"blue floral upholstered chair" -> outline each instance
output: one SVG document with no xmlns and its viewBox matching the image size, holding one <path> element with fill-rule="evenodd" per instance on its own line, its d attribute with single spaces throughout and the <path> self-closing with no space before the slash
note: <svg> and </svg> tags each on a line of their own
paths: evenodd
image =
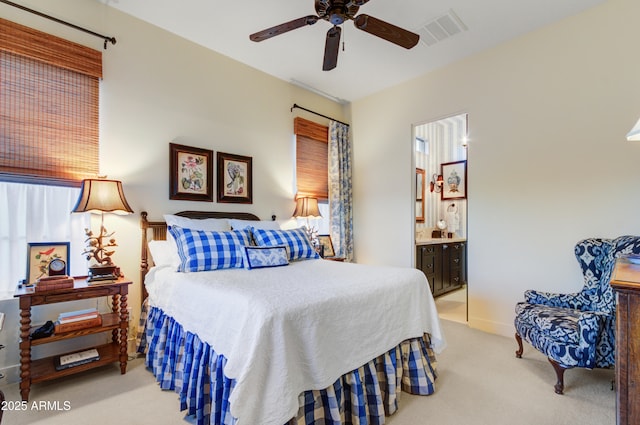
<svg viewBox="0 0 640 425">
<path fill-rule="evenodd" d="M 556 373 L 557 379 L 554 389 L 557 394 L 562 394 L 564 389 L 564 370 L 575 367 L 592 368 L 606 368 L 615 364 L 615 313 L 616 305 L 615 296 L 609 284 L 616 259 L 632 254 L 640 254 L 640 236 L 622 236 L 615 239 L 590 238 L 578 242 L 575 247 L 575 255 L 581 267 L 584 278 L 584 286 L 580 293 L 566 294 L 556 294 L 529 290 L 525 291 L 525 301 L 517 303 L 515 320 L 516 338 L 519 347 L 515 356 L 521 358 L 523 351 L 522 339 L 547 356 Z"/>
</svg>

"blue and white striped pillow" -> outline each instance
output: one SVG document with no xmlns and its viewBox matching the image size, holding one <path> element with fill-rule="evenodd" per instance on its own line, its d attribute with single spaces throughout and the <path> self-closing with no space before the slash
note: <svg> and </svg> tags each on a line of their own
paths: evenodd
<svg viewBox="0 0 640 425">
<path fill-rule="evenodd" d="M 288 252 L 285 246 L 266 247 L 250 246 L 246 246 L 243 248 L 244 258 L 244 268 L 249 269 L 285 266 L 289 264 L 288 257 L 289 257 Z"/>
<path fill-rule="evenodd" d="M 320 258 L 318 254 L 312 245 L 307 235 L 305 230 L 301 228 L 289 230 L 265 230 L 252 228 L 253 237 L 257 246 L 277 246 L 284 245 L 289 250 L 289 260 Z"/>
<path fill-rule="evenodd" d="M 175 239 L 180 259 L 180 263 L 177 269 L 178 272 L 193 272 L 243 267 L 243 247 L 249 245 L 250 235 L 248 230 L 222 231 L 214 231 L 194 230 L 171 225 L 168 229 Z"/>
</svg>

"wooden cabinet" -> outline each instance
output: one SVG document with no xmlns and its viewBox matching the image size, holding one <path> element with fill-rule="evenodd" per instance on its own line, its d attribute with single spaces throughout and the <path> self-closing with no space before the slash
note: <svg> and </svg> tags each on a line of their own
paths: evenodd
<svg viewBox="0 0 640 425">
<path fill-rule="evenodd" d="M 611 283 L 612 288 L 616 291 L 617 300 L 616 323 L 616 362 L 615 367 L 617 392 L 616 396 L 617 420 L 617 425 L 631 425 L 640 424 L 640 265 L 634 265 L 623 259 L 619 259 L 616 263 Z"/>
<path fill-rule="evenodd" d="M 36 292 L 32 288 L 24 287 L 18 288 L 14 296 L 19 298 L 20 318 L 20 359 L 21 365 L 20 382 L 21 400 L 28 401 L 31 384 L 73 374 L 110 363 L 119 361 L 122 375 L 126 373 L 127 357 L 127 340 L 128 318 L 127 302 L 128 286 L 131 282 L 122 278 L 114 282 L 89 285 L 86 279 L 76 279 L 72 288 L 51 290 Z M 105 296 L 112 296 L 112 313 L 102 314 L 102 325 L 38 339 L 30 340 L 31 326 L 31 309 L 35 306 L 61 302 L 95 298 Z M 102 332 L 112 332 L 111 343 L 91 348 L 96 348 L 100 356 L 99 360 L 57 371 L 55 367 L 58 355 L 35 360 L 31 358 L 31 347 Z"/>
<path fill-rule="evenodd" d="M 441 295 L 460 288 L 466 283 L 466 243 L 462 241 L 453 241 L 449 242 L 441 242 L 425 244 L 416 246 L 416 267 L 424 272 L 428 280 L 432 293 L 434 297 Z"/>
</svg>

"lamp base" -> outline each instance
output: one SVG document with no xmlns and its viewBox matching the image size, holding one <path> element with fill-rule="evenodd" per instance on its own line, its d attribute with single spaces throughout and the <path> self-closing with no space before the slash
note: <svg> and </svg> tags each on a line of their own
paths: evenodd
<svg viewBox="0 0 640 425">
<path fill-rule="evenodd" d="M 89 274 L 88 281 L 109 280 L 114 279 L 114 280 L 120 277 L 120 271 L 118 267 L 114 265 L 97 265 L 89 267 Z"/>
</svg>

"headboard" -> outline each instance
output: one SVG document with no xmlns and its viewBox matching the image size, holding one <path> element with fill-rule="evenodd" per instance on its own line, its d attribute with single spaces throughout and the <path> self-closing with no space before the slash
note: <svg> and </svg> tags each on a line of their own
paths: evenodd
<svg viewBox="0 0 640 425">
<path fill-rule="evenodd" d="M 149 240 L 166 240 L 167 236 L 167 225 L 165 221 L 149 221 L 147 212 L 142 210 L 140 224 L 142 233 L 141 252 L 141 265 L 140 265 L 142 289 L 142 295 L 141 302 L 145 300 L 148 294 L 144 285 L 145 277 L 149 269 L 149 255 L 148 244 Z M 180 216 L 195 219 L 222 218 L 248 220 L 261 220 L 256 215 L 244 212 L 227 212 L 205 211 L 182 211 L 174 214 Z M 275 220 L 275 216 L 272 216 L 272 220 Z"/>
</svg>

